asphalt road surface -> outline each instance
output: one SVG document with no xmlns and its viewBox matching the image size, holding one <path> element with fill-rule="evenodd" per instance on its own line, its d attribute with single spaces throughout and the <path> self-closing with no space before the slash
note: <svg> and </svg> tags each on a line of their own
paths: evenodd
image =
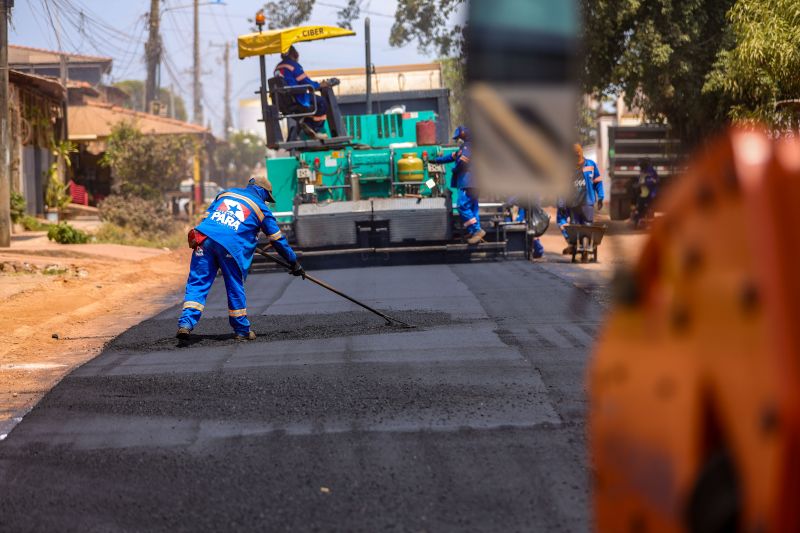
<svg viewBox="0 0 800 533">
<path fill-rule="evenodd" d="M 229 530 L 309 531 L 587 531 L 589 502 L 586 462 L 583 380 L 589 349 L 598 330 L 602 309 L 588 295 L 539 266 L 519 261 L 481 264 L 387 267 L 314 272 L 335 286 L 420 327 L 411 330 L 396 328 L 310 283 L 279 273 L 252 275 L 248 280 L 249 312 L 259 339 L 249 343 L 231 342 L 222 279 L 218 279 L 191 346 L 179 349 L 173 337 L 178 308 L 146 321 L 115 339 L 100 356 L 68 375 L 0 444 L 0 531 Z"/>
</svg>

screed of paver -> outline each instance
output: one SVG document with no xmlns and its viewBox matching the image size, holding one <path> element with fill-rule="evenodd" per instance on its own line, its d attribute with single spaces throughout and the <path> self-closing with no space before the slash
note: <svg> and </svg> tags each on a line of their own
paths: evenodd
<svg viewBox="0 0 800 533">
<path fill-rule="evenodd" d="M 361 280 L 382 280 L 405 287 L 424 286 L 424 291 L 390 289 L 380 307 L 442 317 L 441 322 L 406 331 L 353 331 L 364 318 L 349 316 L 362 311 L 332 303 L 343 326 L 341 336 L 298 336 L 239 344 L 221 341 L 162 351 L 145 342 L 136 350 L 137 332 L 173 334 L 176 307 L 133 329 L 94 361 L 61 381 L 0 446 L 0 513 L 10 529 L 269 530 L 383 530 L 580 531 L 588 529 L 583 417 L 582 371 L 587 349 L 580 341 L 569 348 L 541 342 L 532 332 L 538 325 L 577 320 L 585 327 L 596 328 L 597 312 L 591 305 L 575 315 L 572 288 L 533 265 L 501 264 L 389 268 L 325 272 L 331 282 L 358 297 L 377 299 L 379 289 Z M 321 313 L 332 300 L 309 284 L 280 274 L 264 274 L 248 279 L 249 309 L 260 309 L 264 319 Z M 224 327 L 224 304 L 208 315 L 214 329 Z"/>
</svg>

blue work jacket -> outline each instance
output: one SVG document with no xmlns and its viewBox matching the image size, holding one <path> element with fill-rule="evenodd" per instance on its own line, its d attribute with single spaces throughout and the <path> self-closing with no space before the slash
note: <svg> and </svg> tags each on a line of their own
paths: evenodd
<svg viewBox="0 0 800 533">
<path fill-rule="evenodd" d="M 275 68 L 274 75 L 281 77 L 285 80 L 287 86 L 310 85 L 315 89 L 319 89 L 320 85 L 318 82 L 312 80 L 304 71 L 303 67 L 296 61 L 286 58 L 281 61 Z M 299 95 L 295 95 L 295 100 L 300 104 L 307 107 L 313 107 L 312 95 L 305 93 Z"/>
<path fill-rule="evenodd" d="M 219 194 L 209 207 L 204 219 L 195 229 L 223 246 L 236 261 L 244 275 L 249 269 L 258 240 L 259 231 L 263 231 L 276 251 L 288 262 L 293 263 L 298 259 L 282 233 L 274 216 L 266 203 L 267 193 L 262 187 L 250 185 L 245 188 L 233 188 Z"/>
<path fill-rule="evenodd" d="M 430 161 L 436 164 L 440 164 L 455 163 L 452 169 L 451 181 L 450 186 L 460 189 L 465 189 L 471 187 L 471 178 L 469 170 L 470 166 L 471 145 L 468 141 L 456 151 L 449 154 L 436 157 Z"/>
</svg>

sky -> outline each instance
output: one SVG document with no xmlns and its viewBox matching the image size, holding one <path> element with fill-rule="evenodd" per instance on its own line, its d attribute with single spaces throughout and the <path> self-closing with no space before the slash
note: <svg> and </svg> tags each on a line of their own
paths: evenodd
<svg viewBox="0 0 800 533">
<path fill-rule="evenodd" d="M 131 79 L 145 80 L 144 44 L 148 37 L 146 14 L 149 10 L 150 0 L 17 0 L 12 16 L 9 43 L 55 50 L 60 49 L 54 28 L 59 28 L 63 51 L 112 57 L 114 61 L 109 82 Z M 250 32 L 251 25 L 248 21 L 264 3 L 257 0 L 228 0 L 222 5 L 211 3 L 219 0 L 201 0 L 200 14 L 201 54 L 204 118 L 210 123 L 215 134 L 221 136 L 224 104 L 224 73 L 221 46 L 227 41 L 231 43 L 232 115 L 236 128 L 238 99 L 251 97 L 259 86 L 258 58 L 239 60 L 236 51 L 236 36 Z M 427 62 L 434 58 L 420 54 L 415 43 L 399 48 L 390 47 L 388 41 L 397 0 L 372 0 L 364 6 L 370 13 L 352 24 L 357 36 L 300 44 L 298 48 L 303 66 L 308 70 L 364 66 L 364 17 L 369 16 L 371 21 L 372 61 L 375 66 Z M 174 86 L 176 93 L 184 98 L 190 120 L 192 105 L 192 0 L 162 0 L 161 31 L 166 58 L 161 67 L 161 87 Z M 346 0 L 318 0 L 309 23 L 336 25 L 336 6 L 344 5 Z M 267 56 L 268 68 L 279 58 Z M 77 10 L 70 12 L 66 6 L 73 6 Z"/>
</svg>

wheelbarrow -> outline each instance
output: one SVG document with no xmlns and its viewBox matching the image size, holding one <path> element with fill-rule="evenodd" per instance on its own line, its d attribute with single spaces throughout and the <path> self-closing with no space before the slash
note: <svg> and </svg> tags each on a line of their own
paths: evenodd
<svg viewBox="0 0 800 533">
<path fill-rule="evenodd" d="M 572 224 L 566 224 L 563 227 L 567 234 L 567 242 L 573 247 L 572 256 L 572 263 L 576 262 L 576 258 L 580 257 L 581 263 L 592 262 L 597 262 L 597 249 L 602 241 L 605 232 L 607 228 L 605 225 L 593 224 L 582 225 Z"/>
</svg>

